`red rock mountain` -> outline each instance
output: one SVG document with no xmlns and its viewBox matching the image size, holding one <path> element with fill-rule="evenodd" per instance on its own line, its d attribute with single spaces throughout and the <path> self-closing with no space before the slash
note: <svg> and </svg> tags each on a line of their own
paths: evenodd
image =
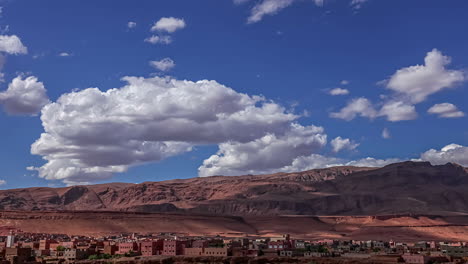
<svg viewBox="0 0 468 264">
<path fill-rule="evenodd" d="M 252 175 L 231 177 L 219 176 L 157 182 L 147 182 L 139 184 L 117 183 L 59 188 L 31 188 L 7 190 L 0 191 L 0 211 L 114 211 L 164 213 L 252 216 L 281 215 L 320 215 L 324 216 L 349 215 L 428 214 L 450 215 L 468 213 L 468 170 L 452 163 L 435 167 L 425 162 L 402 162 L 379 168 L 337 167 L 294 173 L 280 173 L 268 175 Z"/>
</svg>

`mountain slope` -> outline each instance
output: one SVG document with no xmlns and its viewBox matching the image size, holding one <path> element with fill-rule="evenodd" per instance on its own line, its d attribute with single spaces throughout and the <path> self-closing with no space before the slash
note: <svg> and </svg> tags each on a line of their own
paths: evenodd
<svg viewBox="0 0 468 264">
<path fill-rule="evenodd" d="M 373 215 L 410 213 L 425 214 L 447 214 L 468 213 L 468 174 L 465 168 L 451 163 L 440 166 L 434 166 L 424 162 L 403 162 L 379 168 L 338 167 L 295 173 L 281 173 L 266 175 L 228 177 L 220 176 L 135 184 L 119 183 L 59 188 L 31 188 L 0 191 L 0 210 L 37 211 L 89 210 L 98 211 L 170 212 L 188 214 L 206 214 L 247 216 L 270 215 Z"/>
</svg>

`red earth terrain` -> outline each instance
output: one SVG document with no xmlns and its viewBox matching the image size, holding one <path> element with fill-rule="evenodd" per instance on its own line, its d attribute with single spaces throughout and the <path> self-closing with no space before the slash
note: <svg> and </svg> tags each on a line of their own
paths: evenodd
<svg viewBox="0 0 468 264">
<path fill-rule="evenodd" d="M 176 232 L 197 235 L 211 235 L 218 234 L 234 236 L 249 235 L 274 236 L 289 233 L 296 237 L 311 238 L 420 240 L 468 240 L 468 174 L 467 169 L 453 163 L 437 166 L 424 162 L 404 162 L 389 165 L 382 168 L 337 167 L 294 173 L 280 173 L 268 175 L 220 176 L 135 184 L 116 183 L 58 188 L 27 188 L 0 191 L 0 225 L 16 227 L 28 232 L 40 232 L 96 235 L 129 232 Z"/>
</svg>

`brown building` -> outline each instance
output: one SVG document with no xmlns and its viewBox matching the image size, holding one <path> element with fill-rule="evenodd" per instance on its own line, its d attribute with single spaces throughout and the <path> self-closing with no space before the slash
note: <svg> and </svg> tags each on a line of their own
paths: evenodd
<svg viewBox="0 0 468 264">
<path fill-rule="evenodd" d="M 42 256 L 50 256 L 50 250 L 42 250 L 36 249 L 38 250 L 33 250 L 33 253 L 32 251 L 33 256 L 39 257 Z"/>
<path fill-rule="evenodd" d="M 23 242 L 22 244 L 21 242 L 21 247 L 28 247 L 33 249 L 34 250 L 39 249 L 39 243 L 37 242 Z"/>
<path fill-rule="evenodd" d="M 190 247 L 195 248 L 204 248 L 208 247 L 209 243 L 207 240 L 196 240 L 192 242 L 192 246 Z"/>
<path fill-rule="evenodd" d="M 163 240 L 159 240 L 155 241 L 149 241 L 141 242 L 140 245 L 140 251 L 142 256 L 146 256 L 161 255 L 161 254 L 163 250 L 164 242 Z"/>
<path fill-rule="evenodd" d="M 222 248 L 218 247 L 209 247 L 204 249 L 204 256 L 228 256 L 228 249 L 225 247 Z"/>
<path fill-rule="evenodd" d="M 57 242 L 51 242 L 49 245 L 49 246 L 51 250 L 56 250 L 60 245 L 61 247 L 61 244 Z"/>
<path fill-rule="evenodd" d="M 103 254 L 115 255 L 118 250 L 118 249 L 117 245 L 112 245 L 108 244 L 110 245 L 105 245 L 103 250 Z"/>
<path fill-rule="evenodd" d="M 291 243 L 290 241 L 282 240 L 280 241 L 270 241 L 268 244 L 268 249 L 283 250 L 291 249 L 292 248 Z"/>
<path fill-rule="evenodd" d="M 70 241 L 62 241 L 64 242 L 59 242 L 61 243 L 59 244 L 65 248 L 74 248 L 75 244 L 74 242 Z"/>
<path fill-rule="evenodd" d="M 203 248 L 199 247 L 195 247 L 193 248 L 185 248 L 184 253 L 184 255 L 189 256 L 203 256 L 204 251 Z"/>
<path fill-rule="evenodd" d="M 429 256 L 408 254 L 405 254 L 401 256 L 404 259 L 405 263 L 416 264 L 425 264 L 429 262 L 430 258 Z"/>
<path fill-rule="evenodd" d="M 162 255 L 172 256 L 179 255 L 184 255 L 184 251 L 187 244 L 187 241 L 173 240 L 165 240 L 163 244 L 163 251 Z"/>
<path fill-rule="evenodd" d="M 22 264 L 26 262 L 30 259 L 32 250 L 31 248 L 6 248 L 5 255 L 5 259 L 7 260 L 12 264 Z"/>
<path fill-rule="evenodd" d="M 88 256 L 87 252 L 83 250 L 71 249 L 66 249 L 64 252 L 63 257 L 69 262 L 73 262 L 75 261 L 84 259 L 88 257 Z"/>
<path fill-rule="evenodd" d="M 124 254 L 132 252 L 139 252 L 138 244 L 135 242 L 129 242 L 127 243 L 119 243 L 118 248 L 118 254 Z"/>
<path fill-rule="evenodd" d="M 57 248 L 51 248 L 51 244 L 56 243 L 54 240 L 44 239 L 45 240 L 40 240 L 39 245 L 39 250 L 47 250 L 51 249 L 55 250 Z"/>
</svg>

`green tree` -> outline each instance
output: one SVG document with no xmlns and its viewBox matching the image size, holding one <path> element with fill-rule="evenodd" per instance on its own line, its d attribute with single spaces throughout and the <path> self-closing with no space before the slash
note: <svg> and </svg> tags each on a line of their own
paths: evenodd
<svg viewBox="0 0 468 264">
<path fill-rule="evenodd" d="M 91 255 L 87 258 L 90 260 L 95 260 L 99 259 L 99 256 L 95 254 L 93 255 Z"/>
<path fill-rule="evenodd" d="M 59 251 L 65 251 L 65 247 L 60 245 L 58 246 L 57 246 L 56 250 Z"/>
</svg>

